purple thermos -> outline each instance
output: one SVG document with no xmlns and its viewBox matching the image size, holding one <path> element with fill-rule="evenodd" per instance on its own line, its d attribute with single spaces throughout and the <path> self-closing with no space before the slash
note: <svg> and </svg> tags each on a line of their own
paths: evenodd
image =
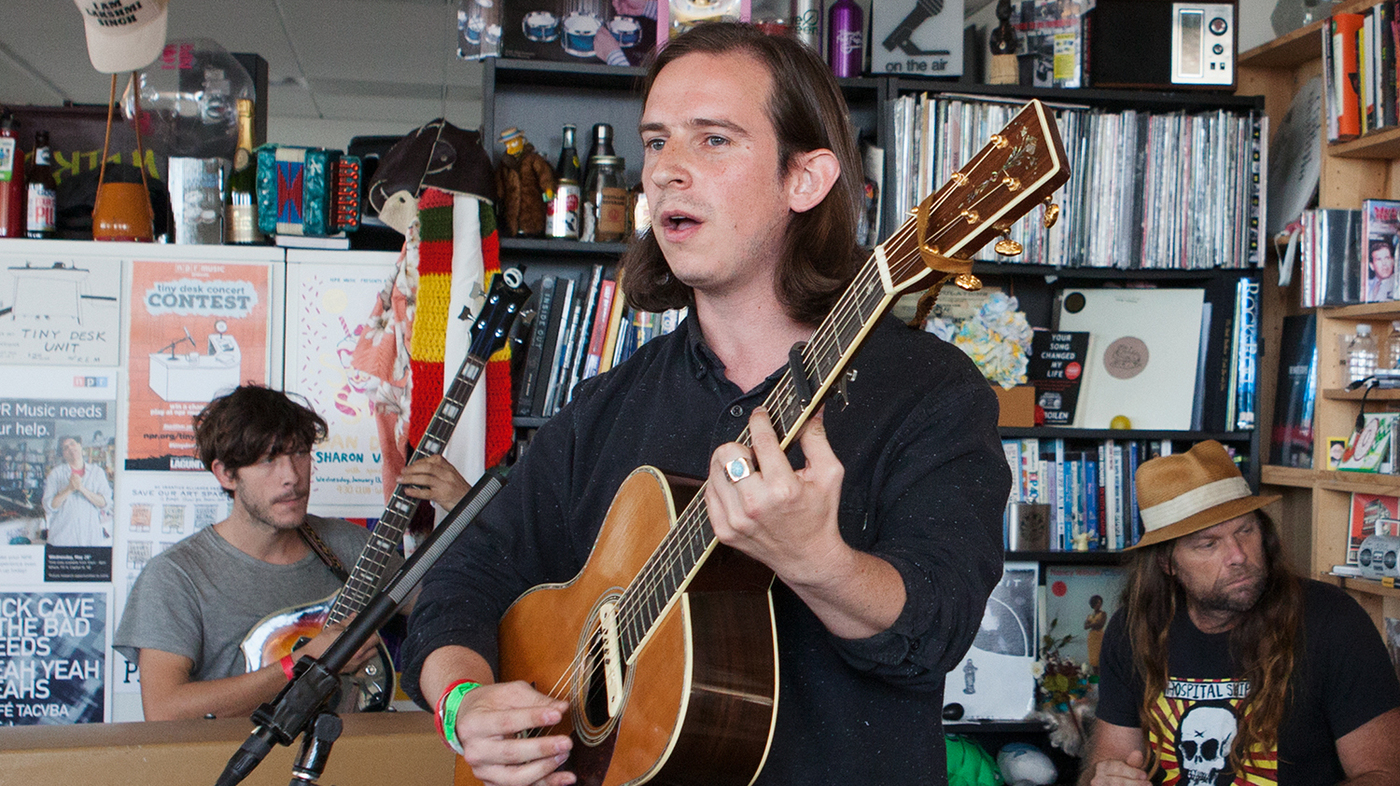
<svg viewBox="0 0 1400 786">
<path fill-rule="evenodd" d="M 829 7 L 827 53 L 830 66 L 835 76 L 840 78 L 861 76 L 863 68 L 863 17 L 861 8 L 852 0 L 837 0 Z"/>
</svg>

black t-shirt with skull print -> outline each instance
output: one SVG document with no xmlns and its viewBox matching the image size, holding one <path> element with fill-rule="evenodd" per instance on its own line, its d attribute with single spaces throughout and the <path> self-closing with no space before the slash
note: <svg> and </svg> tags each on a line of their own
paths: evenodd
<svg viewBox="0 0 1400 786">
<path fill-rule="evenodd" d="M 1248 683 L 1231 677 L 1235 672 L 1229 652 L 1229 633 L 1206 635 L 1193 625 L 1183 607 L 1173 622 L 1169 638 L 1169 680 L 1166 693 L 1155 698 L 1151 710 L 1168 730 L 1164 740 L 1149 732 L 1149 741 L 1162 763 L 1155 779 L 1161 786 L 1227 784 L 1333 784 L 1345 779 L 1334 741 L 1400 704 L 1400 684 L 1376 628 L 1361 607 L 1337 587 L 1304 579 L 1304 631 L 1297 647 L 1290 700 L 1276 750 L 1257 752 L 1241 773 L 1233 773 L 1225 762 L 1236 731 L 1236 715 L 1248 692 Z M 1138 714 L 1144 684 L 1133 668 L 1130 645 L 1126 635 L 1124 614 L 1121 609 L 1108 624 L 1102 648 L 1098 719 L 1120 726 L 1145 727 Z"/>
</svg>

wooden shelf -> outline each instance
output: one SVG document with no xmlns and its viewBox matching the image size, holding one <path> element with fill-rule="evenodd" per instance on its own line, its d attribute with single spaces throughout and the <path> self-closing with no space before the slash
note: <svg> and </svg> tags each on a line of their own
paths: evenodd
<svg viewBox="0 0 1400 786">
<path fill-rule="evenodd" d="M 1347 142 L 1329 143 L 1326 151 L 1332 156 L 1342 158 L 1367 159 L 1391 159 L 1400 156 L 1400 128 L 1386 128 Z"/>
<path fill-rule="evenodd" d="M 1319 580 L 1336 585 L 1344 589 L 1371 595 L 1394 598 L 1400 598 L 1400 587 L 1388 587 L 1378 580 L 1362 578 L 1338 576 L 1330 573 L 1323 573 L 1318 576 Z"/>
<path fill-rule="evenodd" d="M 1386 494 L 1400 496 L 1400 475 L 1292 468 L 1266 464 L 1262 469 L 1261 482 L 1265 485 L 1282 486 L 1298 488 L 1312 488 L 1352 493 Z"/>
<path fill-rule="evenodd" d="M 1381 320 L 1387 320 L 1400 319 L 1400 300 L 1387 302 L 1355 304 L 1346 306 L 1326 307 L 1318 310 L 1319 315 L 1332 319 Z"/>
<path fill-rule="evenodd" d="M 1355 390 L 1339 389 L 1327 389 L 1322 391 L 1323 398 L 1328 400 L 1347 401 L 1360 401 L 1364 398 L 1368 401 L 1400 401 L 1400 389 L 1392 388 L 1382 389 L 1378 388 L 1370 391 L 1369 395 L 1362 389 Z"/>
<path fill-rule="evenodd" d="M 1245 52 L 1239 55 L 1237 62 L 1240 67 L 1267 68 L 1290 68 L 1321 58 L 1321 30 L 1326 23 L 1325 19 L 1312 23 Z"/>
</svg>

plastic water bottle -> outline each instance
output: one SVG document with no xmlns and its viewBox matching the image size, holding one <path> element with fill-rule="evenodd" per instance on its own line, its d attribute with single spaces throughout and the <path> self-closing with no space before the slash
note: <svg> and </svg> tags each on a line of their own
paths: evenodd
<svg viewBox="0 0 1400 786">
<path fill-rule="evenodd" d="M 1379 355 L 1376 341 L 1372 334 L 1371 325 L 1367 323 L 1357 323 L 1355 334 L 1347 339 L 1345 351 L 1349 381 L 1356 382 L 1372 375 L 1376 372 Z"/>
</svg>

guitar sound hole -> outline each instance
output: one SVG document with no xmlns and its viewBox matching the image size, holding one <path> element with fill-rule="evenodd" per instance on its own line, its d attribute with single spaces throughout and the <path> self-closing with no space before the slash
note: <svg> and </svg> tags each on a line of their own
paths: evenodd
<svg viewBox="0 0 1400 786">
<path fill-rule="evenodd" d="M 608 711 L 608 697 L 601 650 L 601 644 L 591 651 L 596 654 L 588 656 L 587 665 L 588 665 L 581 704 L 584 719 L 589 727 L 597 729 L 606 726 L 610 719 Z"/>
</svg>

